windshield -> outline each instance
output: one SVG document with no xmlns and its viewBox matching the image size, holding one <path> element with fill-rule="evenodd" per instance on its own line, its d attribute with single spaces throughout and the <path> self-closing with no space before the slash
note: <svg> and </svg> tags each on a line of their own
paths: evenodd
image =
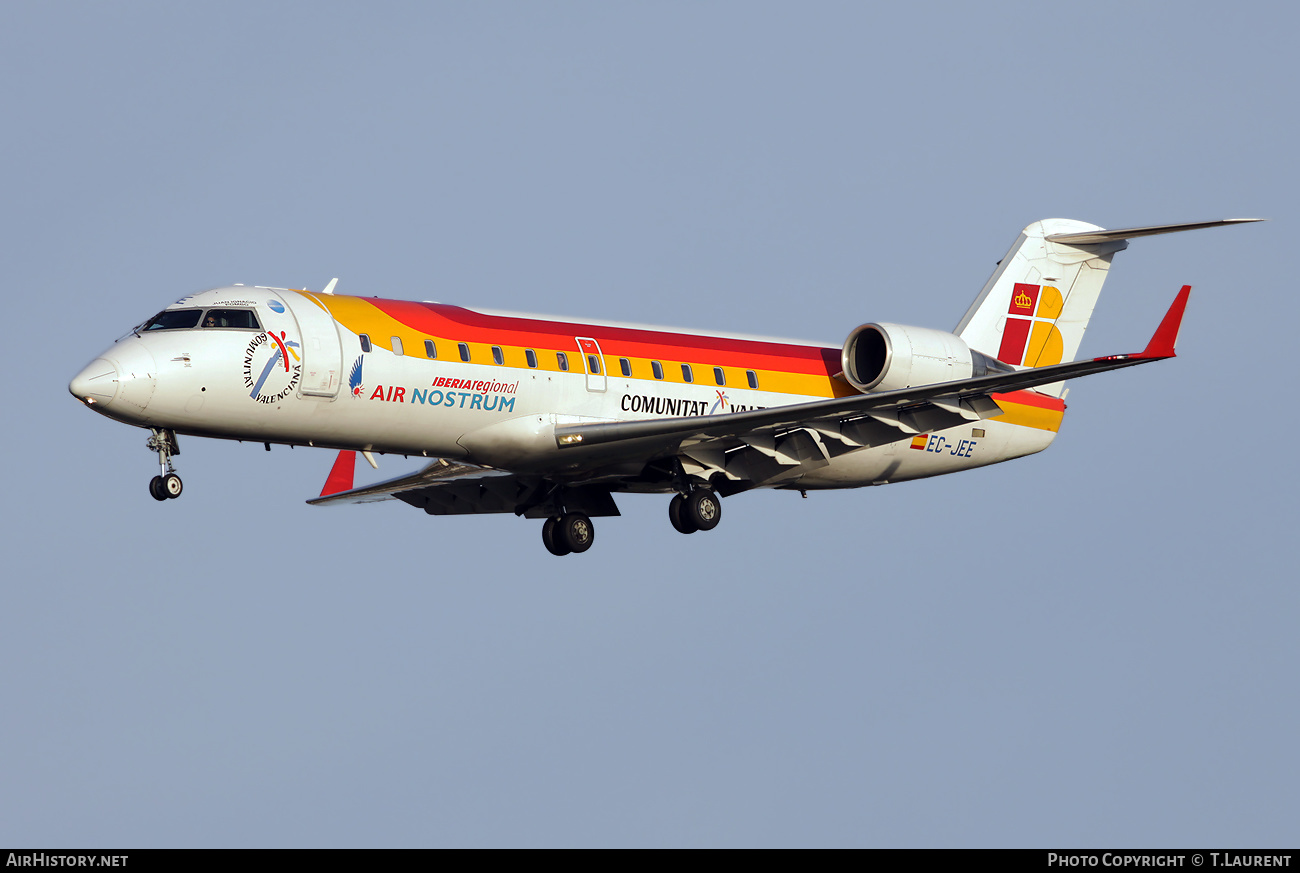
<svg viewBox="0 0 1300 873">
<path fill-rule="evenodd" d="M 164 310 L 145 323 L 142 328 L 146 331 L 194 328 L 198 323 L 201 310 L 193 309 L 191 310 Z"/>
<path fill-rule="evenodd" d="M 258 321 L 253 311 L 242 309 L 209 309 L 203 319 L 202 324 L 204 328 L 223 328 L 260 329 Z"/>
</svg>

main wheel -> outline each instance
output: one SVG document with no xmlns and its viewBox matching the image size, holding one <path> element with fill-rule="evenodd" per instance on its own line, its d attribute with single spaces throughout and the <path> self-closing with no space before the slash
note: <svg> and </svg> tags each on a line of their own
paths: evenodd
<svg viewBox="0 0 1300 873">
<path fill-rule="evenodd" d="M 682 494 L 677 494 L 672 499 L 669 506 L 669 517 L 672 525 L 679 533 L 688 534 L 694 533 L 698 528 L 690 519 L 685 509 L 686 498 Z"/>
<path fill-rule="evenodd" d="M 713 529 L 718 525 L 721 515 L 721 507 L 719 498 L 709 489 L 695 489 L 685 500 L 683 515 L 699 530 L 706 531 Z"/>
<path fill-rule="evenodd" d="M 149 487 L 149 494 L 156 500 L 163 501 L 169 498 L 163 487 L 163 480 L 161 476 L 155 476 L 150 480 Z"/>
<path fill-rule="evenodd" d="M 542 532 L 543 543 L 550 553 L 557 556 L 563 556 L 569 554 L 571 550 L 558 534 L 560 518 L 550 517 L 545 521 Z"/>
<path fill-rule="evenodd" d="M 180 496 L 183 489 L 183 485 L 181 479 L 178 475 L 172 473 L 162 477 L 162 481 L 161 490 L 167 498 L 176 498 Z"/>
<path fill-rule="evenodd" d="M 563 541 L 574 554 L 584 552 L 590 548 L 594 541 L 594 527 L 589 517 L 581 512 L 566 513 L 559 521 L 556 538 Z"/>
</svg>

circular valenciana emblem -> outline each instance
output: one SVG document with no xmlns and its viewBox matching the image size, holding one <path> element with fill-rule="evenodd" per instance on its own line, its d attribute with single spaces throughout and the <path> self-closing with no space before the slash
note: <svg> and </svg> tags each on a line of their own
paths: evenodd
<svg viewBox="0 0 1300 873">
<path fill-rule="evenodd" d="M 301 358 L 298 353 L 299 343 L 287 338 L 286 332 L 267 331 L 254 336 L 245 350 L 243 361 L 243 380 L 251 398 L 261 403 L 272 404 L 280 402 L 295 391 L 301 378 Z"/>
</svg>

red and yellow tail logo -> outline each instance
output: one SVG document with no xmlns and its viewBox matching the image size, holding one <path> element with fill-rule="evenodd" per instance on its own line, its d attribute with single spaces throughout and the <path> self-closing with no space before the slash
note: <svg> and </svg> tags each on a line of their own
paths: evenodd
<svg viewBox="0 0 1300 873">
<path fill-rule="evenodd" d="M 1061 315 L 1064 300 L 1058 288 L 1049 285 L 1043 286 L 1024 283 L 1015 283 L 998 357 L 1003 363 L 1033 367 L 1047 366 L 1060 363 L 1063 355 L 1063 337 L 1053 322 Z"/>
</svg>

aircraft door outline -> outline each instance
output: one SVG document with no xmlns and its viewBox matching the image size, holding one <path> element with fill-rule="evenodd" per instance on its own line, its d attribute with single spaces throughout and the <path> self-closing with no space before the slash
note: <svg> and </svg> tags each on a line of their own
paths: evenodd
<svg viewBox="0 0 1300 873">
<path fill-rule="evenodd" d="M 334 318 L 311 299 L 295 300 L 289 309 L 298 325 L 302 339 L 303 373 L 298 395 L 332 399 L 337 397 L 342 379 L 342 345 Z"/>
<path fill-rule="evenodd" d="M 590 392 L 605 392 L 607 388 L 607 378 L 603 356 L 598 343 L 594 338 L 584 337 L 575 337 L 579 349 L 584 371 L 586 375 L 586 389 Z"/>
</svg>

